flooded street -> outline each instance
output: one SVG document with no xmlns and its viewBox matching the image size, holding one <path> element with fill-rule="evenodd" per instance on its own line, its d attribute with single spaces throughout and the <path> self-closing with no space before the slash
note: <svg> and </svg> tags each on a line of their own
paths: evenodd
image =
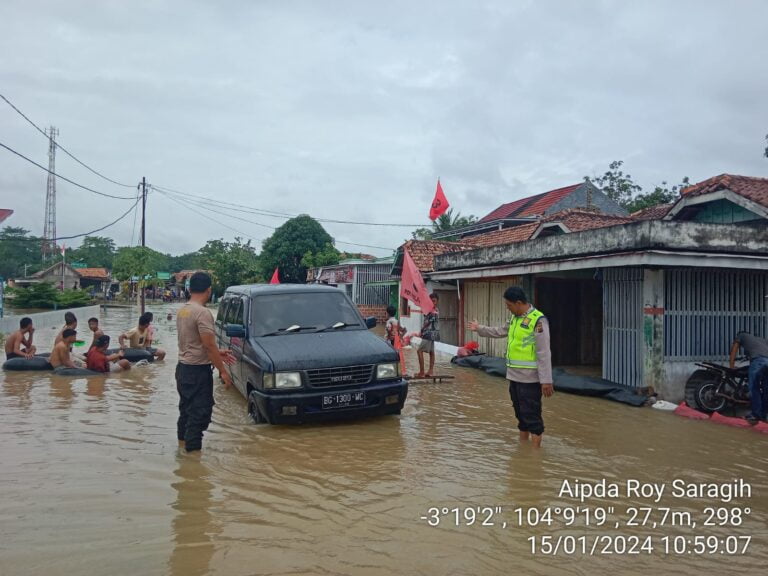
<svg viewBox="0 0 768 576">
<path fill-rule="evenodd" d="M 768 435 L 688 420 L 648 408 L 633 408 L 604 400 L 557 394 L 545 402 L 544 416 L 547 430 L 542 451 L 520 446 L 505 381 L 470 369 L 453 367 L 442 357 L 438 372 L 456 375 L 440 384 L 413 383 L 402 416 L 339 424 L 292 427 L 252 425 L 246 414 L 246 402 L 236 390 L 217 389 L 213 423 L 205 437 L 202 460 L 178 454 L 176 437 L 177 397 L 173 375 L 176 359 L 175 322 L 164 318 L 179 304 L 152 306 L 160 347 L 169 350 L 166 360 L 118 375 L 90 378 L 63 378 L 40 372 L 0 372 L 0 574 L 7 576 L 48 574 L 235 575 L 270 574 L 342 575 L 529 574 L 702 574 L 764 568 L 768 562 Z M 564 480 L 595 483 L 604 479 L 623 488 L 629 479 L 668 485 L 659 503 L 645 497 L 591 498 L 586 501 L 557 495 Z M 670 493 L 676 477 L 687 482 L 728 483 L 738 477 L 751 485 L 752 494 L 727 502 L 705 498 L 676 498 Z M 613 555 L 590 546 L 599 535 L 652 537 L 653 550 L 635 554 L 615 548 Z M 137 310 L 111 309 L 102 312 L 102 329 L 113 338 L 136 323 Z M 631 507 L 651 508 L 655 525 L 627 526 Z M 552 522 L 538 521 L 520 523 L 515 508 L 550 510 Z M 455 526 L 453 513 L 442 515 L 442 508 L 458 508 L 463 519 L 478 507 L 484 508 L 474 526 Z M 553 556 L 529 537 L 570 536 Z M 609 509 L 610 522 L 585 527 L 585 510 Z M 725 526 L 705 526 L 708 507 L 728 509 Z M 713 553 L 697 551 L 695 536 L 715 536 Z M 731 551 L 729 537 L 752 537 L 745 553 Z M 35 334 L 37 346 L 48 350 L 55 331 Z M 690 515 L 694 528 L 683 513 L 660 525 L 664 507 Z M 429 509 L 435 507 L 442 518 L 438 527 L 428 526 Z M 573 526 L 565 526 L 566 507 L 579 517 Z M 79 318 L 81 339 L 87 329 L 86 318 Z M 409 369 L 416 365 L 415 353 L 408 351 Z M 675 536 L 681 536 L 682 551 L 674 551 Z M 487 517 L 495 526 L 478 525 Z"/>
</svg>

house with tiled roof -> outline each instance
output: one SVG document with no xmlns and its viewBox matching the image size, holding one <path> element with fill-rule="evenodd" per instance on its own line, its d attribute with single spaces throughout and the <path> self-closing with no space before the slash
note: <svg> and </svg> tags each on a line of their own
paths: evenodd
<svg viewBox="0 0 768 576">
<path fill-rule="evenodd" d="M 474 245 L 472 249 L 446 252 L 433 256 L 433 270 L 424 272 L 430 283 L 446 283 L 459 293 L 458 344 L 479 339 L 464 327 L 468 318 L 493 326 L 503 325 L 509 319 L 501 295 L 510 284 L 522 286 L 535 306 L 545 313 L 550 323 L 553 364 L 563 367 L 573 367 L 630 387 L 653 387 L 666 400 L 681 401 L 686 382 L 700 360 L 727 362 L 730 343 L 736 332 L 745 330 L 762 337 L 768 337 L 768 179 L 722 174 L 687 187 L 673 204 L 655 206 L 634 214 L 604 214 L 578 206 L 545 214 L 537 219 L 460 238 L 462 243 Z M 505 217 L 528 217 L 521 204 L 510 203 L 489 214 L 497 222 Z M 481 350 L 491 355 L 504 356 L 504 340 L 480 338 Z M 541 198 L 526 205 L 542 205 Z"/>
<path fill-rule="evenodd" d="M 111 273 L 105 268 L 77 268 L 65 263 L 59 262 L 26 278 L 16 279 L 16 284 L 22 286 L 44 282 L 52 283 L 59 288 L 88 290 L 100 294 L 104 293 L 112 283 Z"/>
<path fill-rule="evenodd" d="M 337 287 L 348 295 L 365 317 L 374 316 L 381 322 L 385 322 L 387 318 L 386 309 L 391 302 L 397 303 L 397 296 L 392 297 L 393 286 L 397 283 L 390 278 L 390 272 L 394 258 L 390 257 L 380 258 L 365 254 L 358 254 L 353 258 L 344 258 L 338 264 L 308 268 L 306 282 L 324 284 Z"/>
<path fill-rule="evenodd" d="M 471 225 L 457 230 L 435 234 L 434 238 L 437 240 L 451 236 L 458 236 L 461 242 L 476 236 L 540 222 L 553 214 L 575 209 L 615 216 L 628 216 L 628 212 L 590 182 L 582 182 L 509 202 L 501 205 Z M 490 246 L 494 238 L 521 238 L 524 234 L 523 230 L 508 235 L 497 234 L 479 243 Z"/>
</svg>

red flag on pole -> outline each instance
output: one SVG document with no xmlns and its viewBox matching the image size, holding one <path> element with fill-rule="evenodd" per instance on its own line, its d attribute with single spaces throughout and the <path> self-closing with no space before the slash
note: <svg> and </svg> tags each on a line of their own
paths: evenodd
<svg viewBox="0 0 768 576">
<path fill-rule="evenodd" d="M 279 268 L 275 268 L 274 272 L 270 281 L 270 284 L 280 284 L 278 271 L 279 273 Z"/>
<path fill-rule="evenodd" d="M 60 250 L 63 257 L 65 254 L 66 248 L 64 242 L 61 246 Z"/>
<path fill-rule="evenodd" d="M 429 218 L 434 221 L 441 215 L 447 211 L 450 205 L 446 197 L 445 196 L 439 180 L 438 180 L 435 195 L 429 213 Z"/>
<path fill-rule="evenodd" d="M 422 313 L 426 314 L 432 311 L 434 307 L 430 298 L 422 277 L 419 271 L 407 250 L 403 250 L 404 255 L 401 279 L 401 286 L 400 295 L 410 301 L 421 309 Z"/>
</svg>

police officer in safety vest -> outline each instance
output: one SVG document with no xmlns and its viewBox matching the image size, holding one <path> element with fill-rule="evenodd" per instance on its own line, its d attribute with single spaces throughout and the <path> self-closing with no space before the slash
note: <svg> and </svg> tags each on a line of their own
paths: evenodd
<svg viewBox="0 0 768 576">
<path fill-rule="evenodd" d="M 544 314 L 529 303 L 524 291 L 515 285 L 507 289 L 504 294 L 505 305 L 513 315 L 506 327 L 490 327 L 481 325 L 475 320 L 468 323 L 467 327 L 481 336 L 496 338 L 507 337 L 506 364 L 510 395 L 518 422 L 521 442 L 531 440 L 535 446 L 540 446 L 544 429 L 542 414 L 542 396 L 550 397 L 554 393 L 551 364 L 550 337 L 548 323 Z"/>
</svg>

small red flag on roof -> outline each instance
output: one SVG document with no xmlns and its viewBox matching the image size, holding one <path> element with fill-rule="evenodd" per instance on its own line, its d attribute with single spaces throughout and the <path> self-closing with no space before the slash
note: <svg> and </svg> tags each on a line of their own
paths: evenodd
<svg viewBox="0 0 768 576">
<path fill-rule="evenodd" d="M 279 277 L 279 268 L 275 268 L 274 272 L 270 281 L 270 284 L 280 284 Z"/>
<path fill-rule="evenodd" d="M 439 178 L 438 180 L 436 190 L 429 214 L 429 218 L 434 221 L 441 215 L 447 211 L 450 205 L 446 197 L 445 196 Z"/>
</svg>

